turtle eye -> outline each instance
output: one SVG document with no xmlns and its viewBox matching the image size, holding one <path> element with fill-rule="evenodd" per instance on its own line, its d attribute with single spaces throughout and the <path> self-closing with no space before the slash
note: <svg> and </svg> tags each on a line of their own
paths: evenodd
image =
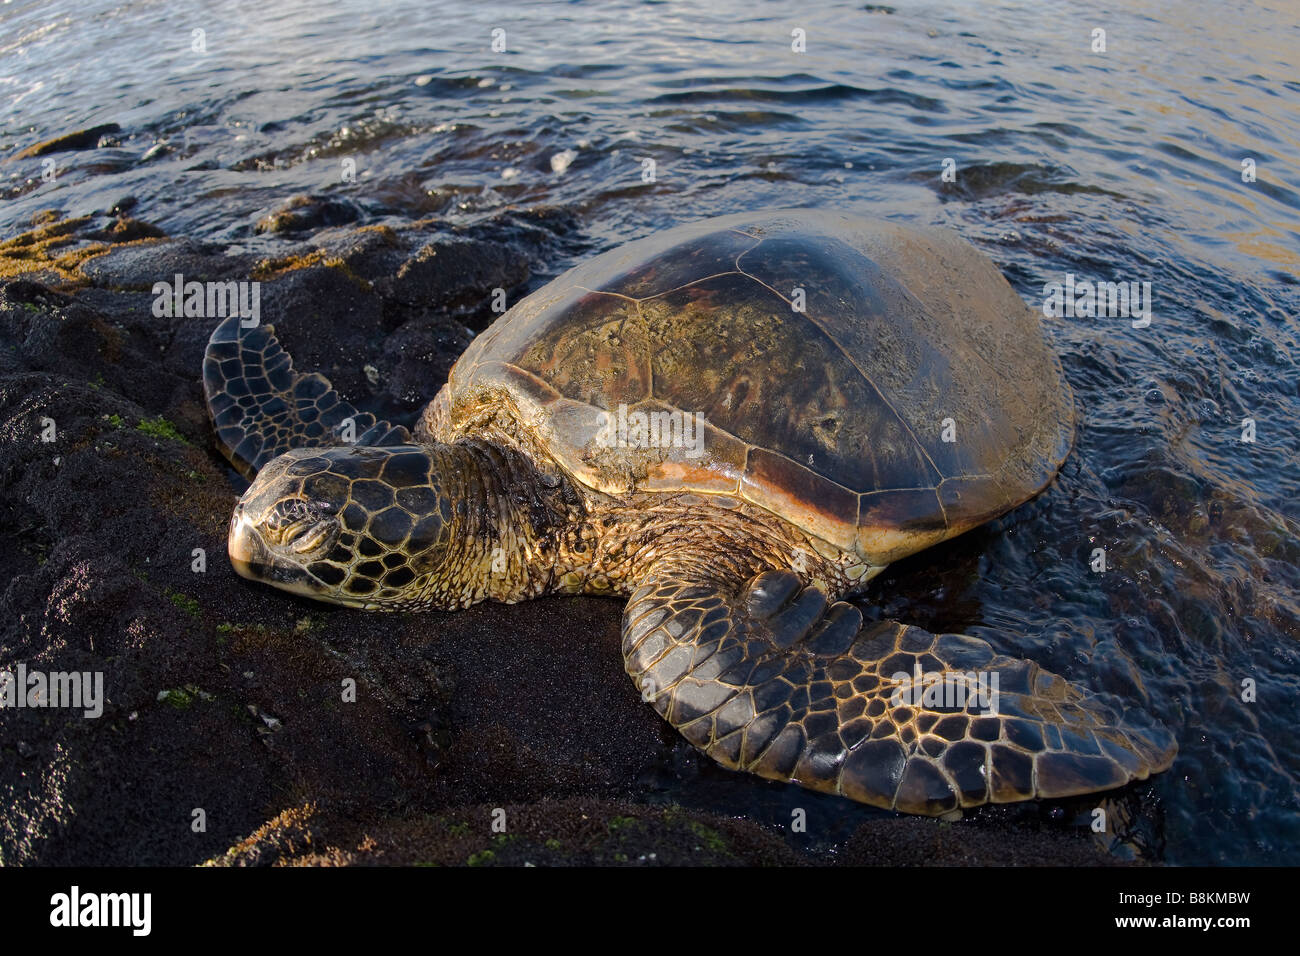
<svg viewBox="0 0 1300 956">
<path fill-rule="evenodd" d="M 274 533 L 284 533 L 293 525 L 309 517 L 308 504 L 305 500 L 298 498 L 290 498 L 277 501 L 267 512 L 265 522 L 266 529 Z"/>
<path fill-rule="evenodd" d="M 329 509 L 301 498 L 291 498 L 279 501 L 270 510 L 266 519 L 265 528 L 268 538 L 297 551 L 310 551 L 322 542 L 337 523 Z"/>
</svg>

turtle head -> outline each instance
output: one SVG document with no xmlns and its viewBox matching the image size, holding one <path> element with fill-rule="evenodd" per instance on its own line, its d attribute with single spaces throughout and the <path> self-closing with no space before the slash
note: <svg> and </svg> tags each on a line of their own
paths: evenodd
<svg viewBox="0 0 1300 956">
<path fill-rule="evenodd" d="M 229 558 L 240 575 L 319 600 L 357 607 L 397 610 L 436 605 L 426 595 L 444 567 L 453 508 L 441 484 L 438 464 L 431 448 L 417 444 L 386 447 L 344 447 L 292 450 L 264 466 L 241 499 L 231 520 L 228 543 Z"/>
</svg>

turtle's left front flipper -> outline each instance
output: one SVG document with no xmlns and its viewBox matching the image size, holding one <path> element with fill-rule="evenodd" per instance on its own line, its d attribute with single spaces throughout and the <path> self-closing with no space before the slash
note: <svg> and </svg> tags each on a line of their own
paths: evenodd
<svg viewBox="0 0 1300 956">
<path fill-rule="evenodd" d="M 218 325 L 210 337 L 204 359 L 203 378 L 208 407 L 224 454 L 241 473 L 250 478 L 270 460 L 294 448 L 341 445 L 386 446 L 411 443 L 410 431 L 360 411 L 343 399 L 320 373 L 298 374 L 269 324 L 243 328 L 238 317 L 230 317 Z"/>
<path fill-rule="evenodd" d="M 652 572 L 630 598 L 623 622 L 624 664 L 646 698 L 685 738 L 725 766 L 842 795 L 883 808 L 930 815 L 985 803 L 1064 797 L 1114 788 L 1169 767 L 1177 748 L 1170 734 L 1149 721 L 1129 720 L 1118 703 L 1073 685 L 1030 662 L 997 655 L 988 643 L 963 634 L 934 634 L 888 621 L 862 628 L 861 612 L 845 602 L 829 605 L 826 596 L 788 571 L 767 571 L 745 582 L 718 579 L 699 561 L 689 570 L 668 565 Z"/>
</svg>

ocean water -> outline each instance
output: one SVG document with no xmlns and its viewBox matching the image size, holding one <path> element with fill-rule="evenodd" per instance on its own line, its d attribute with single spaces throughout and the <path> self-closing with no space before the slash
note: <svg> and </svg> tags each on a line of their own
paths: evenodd
<svg viewBox="0 0 1300 956">
<path fill-rule="evenodd" d="M 260 251 L 284 240 L 254 233 L 256 220 L 296 193 L 349 199 L 368 223 L 436 216 L 463 223 L 511 208 L 560 207 L 580 225 L 574 253 L 533 278 L 535 286 L 587 255 L 689 218 L 777 206 L 826 206 L 955 229 L 990 254 L 1029 304 L 1041 306 L 1050 283 L 1114 280 L 1150 290 L 1141 316 L 1060 315 L 1043 320 L 1075 393 L 1080 424 L 1075 451 L 1048 492 L 994 524 L 896 565 L 873 583 L 863 610 L 939 630 L 965 630 L 1067 677 L 1139 701 L 1174 731 L 1182 748 L 1172 770 L 1109 801 L 1119 833 L 1105 841 L 1115 855 L 1181 863 L 1300 863 L 1300 570 L 1300 160 L 1300 11 L 1293 2 L 929 2 L 780 4 L 763 2 L 466 3 L 136 2 L 6 0 L 0 7 L 0 157 L 59 133 L 112 121 L 122 128 L 94 150 L 56 154 L 52 182 L 39 160 L 0 162 L 0 227 L 12 236 L 40 209 L 89 212 L 133 195 L 137 214 L 170 232 Z M 688 758 L 663 798 L 710 801 L 719 809 L 787 822 L 792 790 L 749 783 Z M 1048 826 L 1085 824 L 1095 799 L 1014 810 Z M 802 794 L 848 827 L 873 811 Z"/>
</svg>

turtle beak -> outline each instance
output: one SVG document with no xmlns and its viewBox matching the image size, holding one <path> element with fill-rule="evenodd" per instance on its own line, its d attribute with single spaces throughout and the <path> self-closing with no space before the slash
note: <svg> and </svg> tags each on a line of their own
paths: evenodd
<svg viewBox="0 0 1300 956">
<path fill-rule="evenodd" d="M 260 576 L 254 573 L 254 566 L 265 566 L 265 549 L 241 503 L 236 508 L 232 517 L 228 538 L 228 553 L 233 567 L 240 576 L 253 580 L 258 580 Z"/>
</svg>

